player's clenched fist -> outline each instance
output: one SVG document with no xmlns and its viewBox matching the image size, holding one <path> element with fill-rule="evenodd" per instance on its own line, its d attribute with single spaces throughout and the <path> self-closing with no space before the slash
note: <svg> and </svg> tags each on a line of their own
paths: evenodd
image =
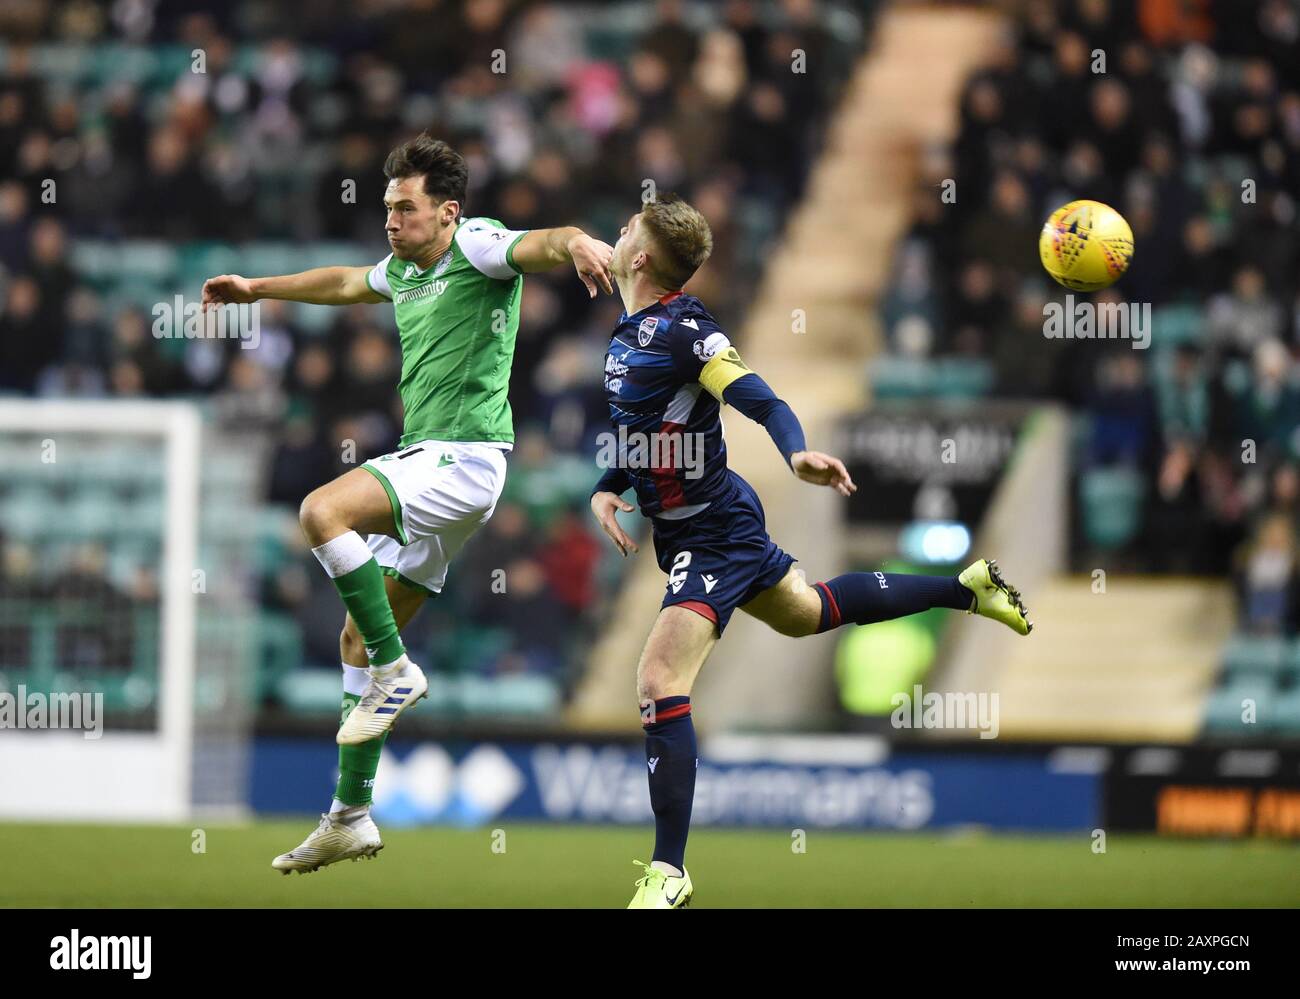
<svg viewBox="0 0 1300 999">
<path fill-rule="evenodd" d="M 616 520 L 616 511 L 632 512 L 635 508 L 616 494 L 608 491 L 594 493 L 591 499 L 591 506 L 593 513 L 605 532 L 619 549 L 624 558 L 630 552 L 635 553 L 639 550 L 636 544 L 622 529 Z"/>
<path fill-rule="evenodd" d="M 239 275 L 226 274 L 206 280 L 202 289 L 202 306 L 204 310 L 212 306 L 219 306 L 227 304 L 247 304 L 257 301 L 257 297 L 253 292 L 250 280 Z"/>
<path fill-rule="evenodd" d="M 842 495 L 847 497 L 858 489 L 852 481 L 843 463 L 837 458 L 820 452 L 808 451 L 799 451 L 790 456 L 791 466 L 798 479 L 815 484 L 831 486 Z"/>
</svg>

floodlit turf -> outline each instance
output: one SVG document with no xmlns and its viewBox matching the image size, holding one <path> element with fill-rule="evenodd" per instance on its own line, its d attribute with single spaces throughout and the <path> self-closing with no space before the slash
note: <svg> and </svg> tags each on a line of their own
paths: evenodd
<svg viewBox="0 0 1300 999">
<path fill-rule="evenodd" d="M 630 899 L 636 874 L 632 859 L 647 859 L 648 829 L 505 825 L 505 853 L 492 852 L 492 830 L 387 830 L 385 850 L 374 861 L 345 862 L 312 874 L 283 876 L 269 868 L 270 859 L 298 844 L 314 824 L 309 820 L 206 826 L 206 853 L 192 853 L 192 827 L 0 824 L 0 906 L 75 907 L 559 906 L 622 907 Z M 1135 836 L 1110 836 L 1105 855 L 1093 854 L 1090 837 L 1019 837 L 974 833 L 947 835 L 850 834 L 809 831 L 805 854 L 792 853 L 790 836 L 779 832 L 698 830 L 692 836 L 688 859 L 699 907 L 901 906 L 906 907 L 1057 906 L 1300 906 L 1297 846 L 1277 843 L 1182 842 Z"/>
</svg>

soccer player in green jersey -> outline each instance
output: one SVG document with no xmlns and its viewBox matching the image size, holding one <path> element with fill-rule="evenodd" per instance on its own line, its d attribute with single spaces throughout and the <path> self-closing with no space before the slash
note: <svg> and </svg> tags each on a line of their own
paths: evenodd
<svg viewBox="0 0 1300 999">
<path fill-rule="evenodd" d="M 337 305 L 392 301 L 401 342 L 402 368 L 398 389 L 404 408 L 404 427 L 398 450 L 371 460 L 312 492 L 301 505 L 300 522 L 314 553 L 335 584 L 349 613 L 339 644 L 344 673 L 343 715 L 338 733 L 340 773 L 331 810 L 302 845 L 272 862 L 277 870 L 308 872 L 343 859 L 374 856 L 383 845 L 368 809 L 382 745 L 395 720 L 427 692 L 426 676 L 407 656 L 399 633 L 428 597 L 441 591 L 449 562 L 470 535 L 490 518 L 502 490 L 513 431 L 507 392 L 518 324 L 523 274 L 572 263 L 591 296 L 612 291 L 609 269 L 613 248 L 573 227 L 513 232 L 491 218 L 461 218 L 469 173 L 464 159 L 445 143 L 424 134 L 392 150 L 386 162 L 386 230 L 392 253 L 373 267 L 325 267 L 285 276 L 256 278 L 225 274 L 204 282 L 203 307 L 270 299 Z"/>
</svg>

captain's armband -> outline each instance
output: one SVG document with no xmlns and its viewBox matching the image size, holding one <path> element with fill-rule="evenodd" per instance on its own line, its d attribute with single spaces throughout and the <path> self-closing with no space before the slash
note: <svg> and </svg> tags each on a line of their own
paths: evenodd
<svg viewBox="0 0 1300 999">
<path fill-rule="evenodd" d="M 745 364 L 734 346 L 729 346 L 716 354 L 704 365 L 699 376 L 699 381 L 708 392 L 721 402 L 726 388 L 738 379 L 752 372 Z"/>
</svg>

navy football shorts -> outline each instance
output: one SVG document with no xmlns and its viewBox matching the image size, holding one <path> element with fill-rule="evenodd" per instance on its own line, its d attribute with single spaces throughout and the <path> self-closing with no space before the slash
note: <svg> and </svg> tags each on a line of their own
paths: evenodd
<svg viewBox="0 0 1300 999">
<path fill-rule="evenodd" d="M 763 508 L 753 488 L 737 474 L 728 470 L 728 491 L 698 515 L 676 521 L 652 518 L 652 530 L 658 565 L 669 576 L 662 606 L 685 605 L 714 620 L 720 637 L 735 609 L 782 580 L 796 559 L 780 549 L 767 534 Z"/>
</svg>

